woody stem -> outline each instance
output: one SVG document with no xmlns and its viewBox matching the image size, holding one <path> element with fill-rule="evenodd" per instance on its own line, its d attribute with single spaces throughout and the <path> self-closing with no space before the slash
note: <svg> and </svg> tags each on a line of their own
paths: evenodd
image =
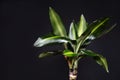
<svg viewBox="0 0 120 80">
<path fill-rule="evenodd" d="M 72 60 L 68 60 L 69 72 L 69 80 L 76 80 L 77 78 L 77 73 L 78 65 L 78 61 L 73 59 Z"/>
</svg>

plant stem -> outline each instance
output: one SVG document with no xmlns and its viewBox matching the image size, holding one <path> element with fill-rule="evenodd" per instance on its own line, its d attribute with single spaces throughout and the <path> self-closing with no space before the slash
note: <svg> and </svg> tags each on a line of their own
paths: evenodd
<svg viewBox="0 0 120 80">
<path fill-rule="evenodd" d="M 69 80 L 76 80 L 77 78 L 77 69 L 70 69 L 69 72 Z"/>
<path fill-rule="evenodd" d="M 73 59 L 68 59 L 67 62 L 68 60 L 69 72 L 69 80 L 76 80 L 77 78 L 77 73 L 78 65 L 78 61 Z"/>
</svg>

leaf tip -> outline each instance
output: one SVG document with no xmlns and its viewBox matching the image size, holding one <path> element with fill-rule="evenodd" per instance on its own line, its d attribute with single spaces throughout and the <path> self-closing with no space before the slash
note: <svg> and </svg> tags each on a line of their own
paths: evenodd
<svg viewBox="0 0 120 80">
<path fill-rule="evenodd" d="M 39 46 L 41 39 L 41 38 L 38 38 L 33 45 L 35 47 L 41 47 Z"/>
<path fill-rule="evenodd" d="M 51 8 L 53 7 L 49 7 L 49 10 L 53 9 Z"/>
<path fill-rule="evenodd" d="M 82 14 L 81 13 L 81 18 L 84 18 L 85 19 L 84 15 Z"/>
<path fill-rule="evenodd" d="M 82 17 L 85 15 L 81 14 Z"/>
<path fill-rule="evenodd" d="M 109 72 L 108 68 L 107 70 L 106 70 L 108 74 Z"/>
<path fill-rule="evenodd" d="M 38 55 L 38 58 L 42 58 L 41 55 L 42 54 Z"/>
</svg>

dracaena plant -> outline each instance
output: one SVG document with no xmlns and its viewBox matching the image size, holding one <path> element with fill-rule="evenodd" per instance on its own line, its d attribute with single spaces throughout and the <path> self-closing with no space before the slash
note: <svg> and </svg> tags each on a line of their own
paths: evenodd
<svg viewBox="0 0 120 80">
<path fill-rule="evenodd" d="M 42 47 L 48 45 L 63 44 L 64 48 L 64 50 L 50 51 L 41 53 L 39 56 L 39 58 L 47 57 L 53 55 L 53 56 L 58 55 L 58 54 L 63 55 L 67 62 L 69 67 L 69 80 L 76 80 L 77 78 L 78 61 L 87 56 L 91 57 L 92 58 L 101 66 L 108 72 L 109 72 L 108 67 L 107 61 L 105 57 L 104 57 L 100 54 L 87 49 L 86 48 L 91 42 L 92 41 L 102 36 L 112 30 L 115 26 L 115 25 L 112 26 L 108 28 L 107 24 L 109 20 L 109 18 L 105 18 L 99 19 L 94 21 L 90 24 L 87 23 L 83 14 L 80 17 L 80 21 L 76 22 L 75 21 L 71 22 L 68 34 L 60 17 L 56 12 L 55 10 L 50 7 L 49 9 L 49 13 L 51 24 L 53 29 L 52 36 L 51 34 L 46 37 L 39 37 L 35 43 L 34 44 L 35 47 Z"/>
</svg>

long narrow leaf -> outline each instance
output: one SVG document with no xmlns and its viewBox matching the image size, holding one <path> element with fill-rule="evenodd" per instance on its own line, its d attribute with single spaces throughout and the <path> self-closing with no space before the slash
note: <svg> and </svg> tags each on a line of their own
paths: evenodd
<svg viewBox="0 0 120 80">
<path fill-rule="evenodd" d="M 106 58 L 100 55 L 95 57 L 94 56 L 94 60 L 101 66 L 109 73 L 108 66 L 108 64 Z"/>
<path fill-rule="evenodd" d="M 94 52 L 90 50 L 82 50 L 81 52 L 86 55 L 91 57 L 101 66 L 108 72 L 109 72 L 108 67 L 107 61 L 106 58 L 101 55 Z"/>
<path fill-rule="evenodd" d="M 51 56 L 55 56 L 63 53 L 60 51 L 55 51 L 53 52 L 46 52 L 40 53 L 38 57 L 41 58 L 43 58 Z"/>
<path fill-rule="evenodd" d="M 41 47 L 49 44 L 58 43 L 65 43 L 69 42 L 69 39 L 63 37 L 57 36 L 51 36 L 53 37 L 43 38 L 38 38 L 36 42 L 34 44 L 35 47 Z"/>
<path fill-rule="evenodd" d="M 78 43 L 76 47 L 76 51 L 77 53 L 79 49 L 90 36 L 90 39 L 92 34 L 92 39 L 94 39 L 96 37 L 93 35 L 96 31 L 96 34 L 98 29 L 99 31 L 99 28 L 104 27 L 104 26 L 107 22 L 109 19 L 110 18 L 105 18 L 95 21 L 87 27 L 87 29 L 80 37 L 79 39 L 78 37 Z"/>
<path fill-rule="evenodd" d="M 77 54 L 69 50 L 64 50 L 63 55 L 68 57 L 72 57 L 77 56 Z"/>
<path fill-rule="evenodd" d="M 78 36 L 80 37 L 84 32 L 87 28 L 86 20 L 85 19 L 83 15 L 81 15 L 80 20 L 78 27 L 77 31 L 78 29 Z"/>
<path fill-rule="evenodd" d="M 115 23 L 112 27 L 109 27 L 107 24 L 109 20 L 109 18 L 107 18 L 103 19 L 104 20 L 94 22 L 91 26 L 95 26 L 96 27 L 92 30 L 91 35 L 95 37 L 96 38 L 98 38 L 112 30 L 116 25 Z"/>
<path fill-rule="evenodd" d="M 72 40 L 76 40 L 77 35 L 76 34 L 75 23 L 73 21 L 70 25 L 69 36 L 70 39 Z"/>
<path fill-rule="evenodd" d="M 83 45 L 87 45 L 86 46 L 90 44 L 91 42 L 91 41 L 104 35 L 111 31 L 116 25 L 115 23 L 114 25 L 110 27 L 106 25 L 107 20 L 104 24 L 105 25 L 103 25 L 97 29 L 87 37 Z M 107 28 L 108 27 L 110 28 Z"/>
<path fill-rule="evenodd" d="M 115 23 L 113 26 L 107 29 L 105 25 L 105 27 L 101 27 L 94 33 L 87 37 L 83 44 L 82 43 L 82 47 L 87 47 L 92 41 L 93 40 L 102 36 L 106 34 L 112 30 L 116 25 Z"/>
<path fill-rule="evenodd" d="M 92 41 L 93 39 L 94 41 L 95 37 L 91 35 L 92 36 L 88 36 L 84 42 L 83 44 L 82 42 L 81 48 L 86 48 Z"/>
<path fill-rule="evenodd" d="M 85 39 L 92 34 L 95 34 L 93 33 L 97 32 L 97 29 L 98 31 L 100 27 L 104 27 L 104 26 L 107 22 L 109 19 L 110 18 L 105 18 L 103 19 L 94 21 L 93 23 L 89 25 L 87 29 L 87 30 L 81 35 L 85 37 L 82 39 Z"/>
<path fill-rule="evenodd" d="M 60 17 L 55 11 L 56 10 L 53 10 L 50 6 L 49 11 L 50 20 L 53 28 L 53 30 L 54 34 L 59 36 L 66 37 L 67 36 L 65 28 L 62 21 Z"/>
<path fill-rule="evenodd" d="M 96 33 L 98 29 L 99 31 L 99 27 L 104 27 L 104 25 L 108 22 L 109 18 L 104 18 L 101 20 L 99 20 L 92 24 L 91 26 L 95 26 L 94 27 L 92 30 L 91 34 L 93 34 L 95 31 Z"/>
<path fill-rule="evenodd" d="M 97 30 L 96 29 L 96 33 L 95 31 L 92 35 L 97 38 L 98 38 L 106 34 L 112 30 L 116 25 L 115 23 L 114 25 L 107 29 L 107 27 L 106 25 L 103 29 L 102 27 Z"/>
</svg>

